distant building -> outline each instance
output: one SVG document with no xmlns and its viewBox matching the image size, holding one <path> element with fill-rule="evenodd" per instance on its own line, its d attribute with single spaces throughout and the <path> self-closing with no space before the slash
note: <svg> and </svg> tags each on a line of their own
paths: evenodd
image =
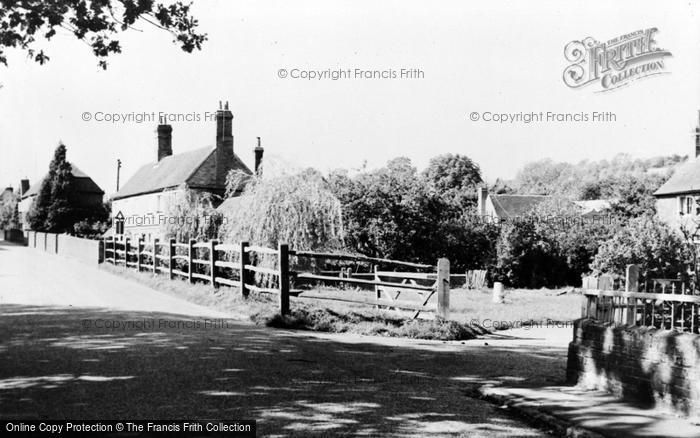
<svg viewBox="0 0 700 438">
<path fill-rule="evenodd" d="M 557 199 L 557 197 L 541 195 L 497 194 L 490 194 L 486 188 L 480 188 L 478 193 L 477 208 L 477 214 L 484 220 L 491 222 L 502 222 L 524 217 L 531 213 L 541 204 L 547 201 Z M 581 216 L 597 216 L 603 214 L 611 205 L 611 200 L 592 200 L 590 201 L 562 201 L 565 202 L 570 202 L 572 206 L 576 206 Z"/>
<path fill-rule="evenodd" d="M 700 116 L 699 123 L 695 130 L 695 158 L 679 166 L 670 179 L 655 192 L 657 213 L 659 218 L 673 227 L 678 229 L 684 224 L 700 220 L 700 209 L 698 205 L 700 197 Z"/>
<path fill-rule="evenodd" d="M 213 207 L 217 207 L 223 200 L 226 188 L 226 177 L 231 170 L 238 170 L 248 175 L 254 174 L 234 152 L 234 140 L 232 130 L 232 122 L 233 116 L 226 103 L 225 107 L 218 110 L 216 114 L 216 145 L 172 155 L 172 127 L 162 121 L 157 128 L 158 136 L 157 161 L 143 165 L 118 191 L 112 198 L 112 210 L 113 216 L 121 212 L 124 218 L 123 230 L 113 226 L 105 235 L 117 235 L 117 231 L 127 237 L 144 237 L 147 241 L 160 236 L 161 225 L 166 221 L 179 219 L 166 217 L 170 202 L 184 190 L 213 194 Z M 263 151 L 259 139 L 254 151 L 256 173 L 261 170 Z"/>
<path fill-rule="evenodd" d="M 73 163 L 69 163 L 71 167 L 72 182 L 74 189 L 71 200 L 69 199 L 70 204 L 76 207 L 87 209 L 102 208 L 104 192 L 87 174 L 82 171 Z M 25 179 L 21 180 L 20 187 L 21 193 L 18 208 L 21 223 L 24 230 L 29 229 L 26 216 L 34 202 L 40 190 L 42 183 L 48 176 L 48 174 L 32 185 L 29 185 L 29 180 Z"/>
</svg>

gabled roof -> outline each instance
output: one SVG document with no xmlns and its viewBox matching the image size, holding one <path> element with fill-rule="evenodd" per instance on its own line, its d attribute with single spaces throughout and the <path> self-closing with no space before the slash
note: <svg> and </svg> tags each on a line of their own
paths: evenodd
<svg viewBox="0 0 700 438">
<path fill-rule="evenodd" d="M 688 193 L 700 192 L 700 159 L 695 159 L 687 162 L 678 167 L 673 176 L 654 193 L 655 196 L 661 196 Z"/>
<path fill-rule="evenodd" d="M 217 190 L 225 190 L 224 184 L 216 181 L 216 160 L 215 147 L 206 147 L 166 157 L 157 162 L 152 162 L 141 167 L 112 198 L 115 200 L 164 190 L 186 184 L 193 188 L 203 188 Z M 229 164 L 230 169 L 237 169 L 252 174 L 249 168 L 241 161 L 239 157 L 233 154 L 233 162 Z"/>
<path fill-rule="evenodd" d="M 88 175 L 81 170 L 73 163 L 69 162 L 71 166 L 71 173 L 74 179 L 73 182 L 78 192 L 87 193 L 104 194 L 104 192 Z M 37 195 L 44 180 L 48 177 L 48 173 L 35 183 L 22 195 L 22 199 Z"/>
<path fill-rule="evenodd" d="M 551 198 L 552 197 L 541 195 L 502 195 L 488 194 L 491 200 L 497 215 L 501 218 L 515 217 L 527 215 L 529 213 L 539 204 Z"/>
</svg>

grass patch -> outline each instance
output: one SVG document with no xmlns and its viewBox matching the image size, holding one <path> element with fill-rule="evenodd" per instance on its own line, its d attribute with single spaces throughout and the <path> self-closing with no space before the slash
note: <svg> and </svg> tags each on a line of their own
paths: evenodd
<svg viewBox="0 0 700 438">
<path fill-rule="evenodd" d="M 412 312 L 398 312 L 375 309 L 364 305 L 338 302 L 299 301 L 293 300 L 291 314 L 286 316 L 277 315 L 276 296 L 251 293 L 248 298 L 243 298 L 237 288 L 224 287 L 216 288 L 200 283 L 191 284 L 182 279 L 169 280 L 167 276 L 143 272 L 103 263 L 101 269 L 135 280 L 152 288 L 181 298 L 190 302 L 231 314 L 234 319 L 251 320 L 257 324 L 271 327 L 328 332 L 438 340 L 466 340 L 491 331 L 522 327 L 538 327 L 549 321 L 569 324 L 580 316 L 582 298 L 580 294 L 565 293 L 561 290 L 508 290 L 506 296 L 506 302 L 502 304 L 491 303 L 491 291 L 455 289 L 450 292 L 450 320 L 446 321 L 435 319 L 412 319 Z M 323 288 L 324 295 L 343 297 L 350 297 L 373 292 Z M 431 317 L 429 313 L 422 313 L 421 317 Z"/>
<path fill-rule="evenodd" d="M 183 279 L 177 278 L 171 280 L 165 275 L 157 275 L 147 272 L 138 272 L 130 268 L 103 263 L 100 268 L 117 275 L 131 279 L 154 289 L 183 299 L 190 302 L 224 312 L 230 313 L 233 319 L 248 320 L 250 315 L 265 311 L 274 311 L 275 302 L 271 297 L 263 296 L 252 296 L 247 299 L 241 296 L 240 291 L 236 288 L 224 287 L 214 288 L 207 284 L 197 283 L 192 284 Z"/>
<path fill-rule="evenodd" d="M 430 320 L 402 318 L 389 315 L 385 312 L 361 312 L 339 313 L 327 308 L 300 307 L 292 310 L 289 315 L 285 315 L 264 313 L 256 314 L 250 318 L 258 324 L 263 324 L 269 327 L 318 331 L 334 333 L 346 333 L 434 340 L 466 340 L 475 338 L 478 334 L 482 334 L 486 331 L 452 321 L 436 319 Z"/>
</svg>

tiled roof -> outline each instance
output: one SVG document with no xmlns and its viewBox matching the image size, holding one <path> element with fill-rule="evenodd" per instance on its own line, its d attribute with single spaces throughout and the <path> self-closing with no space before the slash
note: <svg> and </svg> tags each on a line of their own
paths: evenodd
<svg viewBox="0 0 700 438">
<path fill-rule="evenodd" d="M 655 196 L 660 196 L 687 193 L 700 192 L 700 159 L 694 159 L 678 167 L 673 176 L 654 193 Z"/>
<path fill-rule="evenodd" d="M 186 183 L 191 187 L 224 190 L 226 185 L 216 181 L 216 156 L 214 147 L 206 147 L 166 157 L 157 162 L 152 162 L 141 167 L 112 198 L 119 199 L 158 191 L 179 186 Z M 252 173 L 244 163 L 234 153 L 233 160 L 228 169 L 238 169 L 248 173 Z"/>
<path fill-rule="evenodd" d="M 74 178 L 74 183 L 78 192 L 89 193 L 104 194 L 104 192 L 93 180 L 73 163 L 69 163 L 71 166 L 71 173 Z M 41 185 L 48 175 L 48 172 L 46 175 L 31 186 L 27 192 L 22 195 L 22 199 L 32 196 L 37 195 L 41 187 Z"/>
<path fill-rule="evenodd" d="M 488 194 L 491 200 L 498 217 L 503 218 L 523 216 L 531 212 L 533 208 L 542 202 L 552 198 L 551 197 L 542 195 L 500 195 Z"/>
</svg>

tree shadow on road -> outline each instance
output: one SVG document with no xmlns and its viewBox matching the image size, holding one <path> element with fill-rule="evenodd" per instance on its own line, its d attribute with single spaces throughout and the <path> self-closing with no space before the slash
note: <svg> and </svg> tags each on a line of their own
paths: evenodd
<svg viewBox="0 0 700 438">
<path fill-rule="evenodd" d="M 459 343 L 328 335 L 270 329 L 230 320 L 208 320 L 170 314 L 67 307 L 4 305 L 0 309 L 0 411 L 3 417 L 17 419 L 60 418 L 109 419 L 257 419 L 260 436 L 358 435 L 375 436 L 439 435 L 446 436 L 545 436 L 542 432 L 531 430 L 495 406 L 470 397 L 474 387 L 489 383 L 507 382 L 534 387 L 563 383 L 565 376 L 566 350 L 555 346 L 501 347 Z"/>
</svg>

